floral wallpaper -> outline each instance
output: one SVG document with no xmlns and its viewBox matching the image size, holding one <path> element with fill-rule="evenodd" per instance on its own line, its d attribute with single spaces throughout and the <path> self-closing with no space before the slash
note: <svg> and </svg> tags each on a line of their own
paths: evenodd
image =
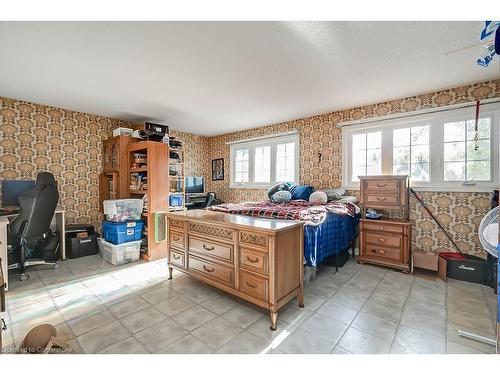
<svg viewBox="0 0 500 375">
<path fill-rule="evenodd" d="M 500 79 L 497 80 L 473 84 L 380 103 L 323 114 L 310 117 L 209 138 L 210 159 L 225 158 L 226 178 L 222 181 L 212 181 L 208 174 L 209 189 L 216 192 L 221 199 L 228 202 L 265 199 L 264 189 L 234 189 L 229 187 L 228 171 L 230 167 L 229 150 L 227 142 L 296 129 L 300 135 L 300 183 L 310 184 L 316 188 L 341 187 L 342 158 L 341 129 L 336 126 L 340 122 L 408 112 L 489 98 L 500 97 Z M 481 219 L 489 210 L 490 193 L 461 193 L 435 192 L 423 194 L 432 209 L 442 221 L 464 251 L 481 256 L 486 256 L 480 246 L 477 234 L 477 228 Z M 412 198 L 411 207 L 411 217 L 416 223 L 413 228 L 413 249 L 416 254 L 432 255 L 444 250 L 451 250 L 451 246 L 437 226 L 422 208 L 417 208 L 416 201 Z"/>
<path fill-rule="evenodd" d="M 0 179 L 33 179 L 39 170 L 50 170 L 59 182 L 60 196 L 60 206 L 65 209 L 68 223 L 92 223 L 99 226 L 98 201 L 98 178 L 101 168 L 101 141 L 110 136 L 113 129 L 120 126 L 129 127 L 134 125 L 121 120 L 77 112 L 0 97 Z M 317 188 L 336 187 L 341 185 L 342 158 L 341 129 L 336 126 L 339 122 L 395 114 L 495 97 L 500 97 L 500 79 L 354 108 L 338 111 L 213 137 L 205 137 L 173 130 L 171 135 L 184 141 L 186 166 L 185 175 L 204 175 L 207 182 L 207 190 L 216 192 L 219 197 L 227 202 L 265 199 L 264 189 L 229 189 L 229 147 L 226 142 L 295 129 L 300 133 L 300 182 Z M 471 193 L 427 192 L 422 194 L 433 210 L 449 230 L 463 250 L 480 256 L 484 256 L 477 237 L 477 228 L 481 219 L 489 210 L 490 193 Z M 413 250 L 417 254 L 434 256 L 437 252 L 452 249 L 446 238 L 425 211 L 412 198 L 411 203 L 411 217 L 416 223 L 413 229 Z M 211 159 L 224 158 L 225 179 L 221 181 L 211 181 Z"/>
<path fill-rule="evenodd" d="M 98 176 L 102 167 L 102 146 L 101 141 L 110 136 L 114 128 L 128 125 L 124 121 L 15 100 L 0 97 L 0 180 L 9 179 L 34 179 L 38 171 L 51 171 L 58 182 L 60 197 L 59 205 L 65 210 L 67 223 L 93 223 L 98 229 Z"/>
</svg>

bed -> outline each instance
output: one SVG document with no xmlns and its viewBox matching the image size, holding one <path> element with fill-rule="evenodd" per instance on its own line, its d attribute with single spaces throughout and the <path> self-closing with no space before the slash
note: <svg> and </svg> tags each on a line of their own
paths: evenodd
<svg viewBox="0 0 500 375">
<path fill-rule="evenodd" d="M 271 218 L 293 220 L 299 220 L 304 222 L 304 260 L 307 266 L 316 267 L 330 257 L 337 256 L 344 251 L 348 251 L 350 247 L 354 248 L 354 243 L 358 233 L 359 214 L 356 206 L 351 203 L 332 202 L 322 205 L 313 205 L 303 200 L 294 200 L 288 203 L 277 204 L 269 201 L 259 202 L 250 202 L 235 204 L 224 204 L 208 207 L 207 210 L 236 214 Z"/>
</svg>

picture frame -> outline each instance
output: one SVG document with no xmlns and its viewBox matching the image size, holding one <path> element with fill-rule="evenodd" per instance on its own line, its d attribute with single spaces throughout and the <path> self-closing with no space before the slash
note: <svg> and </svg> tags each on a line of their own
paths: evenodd
<svg viewBox="0 0 500 375">
<path fill-rule="evenodd" d="M 215 181 L 224 180 L 224 159 L 222 158 L 212 159 L 212 181 Z"/>
</svg>

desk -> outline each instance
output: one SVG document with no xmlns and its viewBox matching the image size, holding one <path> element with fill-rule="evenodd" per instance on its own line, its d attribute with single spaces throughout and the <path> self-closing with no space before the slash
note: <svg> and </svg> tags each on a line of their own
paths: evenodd
<svg viewBox="0 0 500 375">
<path fill-rule="evenodd" d="M 2 260 L 1 265 L 3 273 L 5 280 L 6 286 L 5 290 L 8 290 L 8 265 L 7 242 L 7 233 L 9 221 L 9 217 L 17 216 L 15 215 L 9 215 L 7 216 L 0 216 L 0 257 Z M 61 259 L 66 259 L 65 238 L 65 219 L 64 210 L 56 210 L 51 225 L 51 229 L 59 232 L 60 238 L 60 249 Z"/>
</svg>

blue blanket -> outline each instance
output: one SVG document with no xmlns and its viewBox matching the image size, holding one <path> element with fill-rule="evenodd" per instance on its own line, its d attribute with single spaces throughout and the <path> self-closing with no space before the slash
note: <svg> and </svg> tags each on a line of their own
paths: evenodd
<svg viewBox="0 0 500 375">
<path fill-rule="evenodd" d="M 348 215 L 341 215 L 329 212 L 324 222 L 318 225 L 304 225 L 304 255 L 307 266 L 316 266 L 323 262 L 327 258 L 348 249 L 352 240 L 357 237 L 359 218 L 359 214 L 353 217 Z"/>
</svg>

